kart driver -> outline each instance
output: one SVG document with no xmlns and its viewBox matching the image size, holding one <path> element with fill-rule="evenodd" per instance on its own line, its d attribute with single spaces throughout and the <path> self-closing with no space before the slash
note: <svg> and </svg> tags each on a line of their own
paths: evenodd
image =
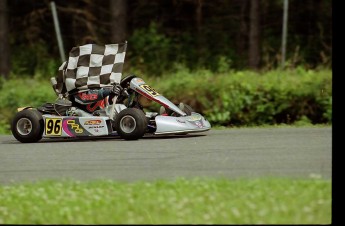
<svg viewBox="0 0 345 226">
<path fill-rule="evenodd" d="M 70 101 L 72 102 L 72 106 L 78 107 L 78 108 L 87 112 L 88 113 L 93 114 L 95 111 L 103 109 L 106 105 L 107 101 L 111 104 L 112 104 L 112 100 L 115 95 L 120 96 L 123 90 L 123 88 L 119 85 L 121 84 L 116 84 L 112 87 L 106 87 L 98 89 L 90 89 L 86 91 L 78 93 L 75 94 L 71 96 Z"/>
</svg>

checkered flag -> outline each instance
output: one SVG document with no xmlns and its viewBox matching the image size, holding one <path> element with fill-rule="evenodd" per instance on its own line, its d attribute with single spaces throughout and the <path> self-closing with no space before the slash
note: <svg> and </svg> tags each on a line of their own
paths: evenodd
<svg viewBox="0 0 345 226">
<path fill-rule="evenodd" d="M 110 86 L 115 83 L 120 83 L 127 45 L 127 42 L 120 44 L 109 44 L 102 46 L 94 44 L 88 44 L 74 48 L 70 51 L 68 61 L 64 62 L 59 68 L 59 72 L 56 80 L 56 84 L 54 88 L 58 94 L 62 94 L 66 96 L 84 90 L 102 88 L 100 87 Z"/>
</svg>

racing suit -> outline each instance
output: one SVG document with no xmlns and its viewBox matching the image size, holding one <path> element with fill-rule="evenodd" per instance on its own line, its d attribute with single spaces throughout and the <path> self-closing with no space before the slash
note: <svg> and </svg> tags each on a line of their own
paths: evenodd
<svg viewBox="0 0 345 226">
<path fill-rule="evenodd" d="M 115 95 L 119 96 L 121 93 L 122 89 L 120 85 L 115 85 L 114 87 L 97 89 L 92 89 L 82 92 L 74 94 L 71 99 L 72 105 L 73 106 L 77 107 L 82 110 L 86 111 L 88 113 L 93 114 L 95 111 L 103 109 L 108 103 L 112 105 L 112 100 L 114 96 Z"/>
<path fill-rule="evenodd" d="M 87 112 L 92 114 L 94 111 L 99 110 L 104 108 L 108 100 L 107 96 L 108 97 L 111 93 L 110 89 L 101 88 L 103 89 L 94 90 L 90 90 L 73 95 L 73 99 L 71 97 L 72 105 L 77 107 Z"/>
</svg>

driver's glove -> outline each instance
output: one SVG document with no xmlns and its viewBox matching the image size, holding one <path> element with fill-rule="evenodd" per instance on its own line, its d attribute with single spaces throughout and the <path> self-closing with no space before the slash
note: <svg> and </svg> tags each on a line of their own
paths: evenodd
<svg viewBox="0 0 345 226">
<path fill-rule="evenodd" d="M 121 84 L 115 84 L 112 89 L 112 93 L 116 95 L 116 96 L 120 96 L 121 93 L 123 89 L 120 85 Z"/>
</svg>

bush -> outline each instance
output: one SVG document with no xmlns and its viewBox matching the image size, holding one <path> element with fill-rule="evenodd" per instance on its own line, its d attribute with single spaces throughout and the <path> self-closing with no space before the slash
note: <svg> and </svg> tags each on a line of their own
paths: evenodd
<svg viewBox="0 0 345 226">
<path fill-rule="evenodd" d="M 12 70 L 13 75 L 24 77 L 33 77 L 34 74 L 35 79 L 48 79 L 51 77 L 56 75 L 57 69 L 61 64 L 60 60 L 56 59 L 57 58 L 52 57 L 46 44 L 42 42 L 38 42 L 31 45 L 24 45 L 14 46 L 11 54 Z"/>
<path fill-rule="evenodd" d="M 0 88 L 0 110 L 1 108 L 0 117 L 0 133 L 9 133 L 11 119 L 13 118 L 19 107 L 31 106 L 36 107 L 40 106 L 44 103 L 49 102 L 53 102 L 57 98 L 49 82 L 50 81 L 35 80 L 27 78 L 21 79 L 12 79 L 4 82 L 1 90 Z"/>
<path fill-rule="evenodd" d="M 238 126 L 272 124 L 281 124 L 279 123 L 292 124 L 306 117 L 312 124 L 331 123 L 332 119 L 332 72 L 328 70 L 324 70 L 316 71 L 300 68 L 296 70 L 284 71 L 275 70 L 264 73 L 257 73 L 250 71 L 243 71 L 213 74 L 212 72 L 205 70 L 201 70 L 194 72 L 184 69 L 156 80 L 152 81 L 159 91 L 175 102 L 182 101 L 192 106 L 198 112 L 202 113 L 209 119 L 212 124 L 217 125 L 229 126 L 233 125 Z"/>
<path fill-rule="evenodd" d="M 193 72 L 180 65 L 175 72 L 159 77 L 148 76 L 137 74 L 160 93 L 175 103 L 183 102 L 193 107 L 195 111 L 205 115 L 213 126 L 240 126 L 286 124 L 296 124 L 300 125 L 308 123 L 317 124 L 332 124 L 332 72 L 328 70 L 305 70 L 301 68 L 295 70 L 279 71 L 279 70 L 260 73 L 249 71 L 235 71 L 215 74 L 207 70 L 198 70 Z M 0 127 L 9 124 L 18 107 L 27 106 L 37 107 L 46 102 L 53 102 L 57 98 L 48 80 L 35 80 L 27 79 L 14 79 L 2 82 L 2 89 L 0 89 Z M 155 104 L 147 110 L 158 111 L 159 104 Z"/>
<path fill-rule="evenodd" d="M 165 70 L 170 69 L 171 66 L 168 57 L 170 49 L 170 39 L 165 36 L 166 35 L 158 33 L 158 25 L 152 22 L 148 28 L 142 28 L 135 31 L 131 37 L 129 41 L 131 47 L 128 51 L 129 53 L 129 57 L 130 62 L 143 71 L 154 73 L 158 75 L 162 74 Z"/>
</svg>

